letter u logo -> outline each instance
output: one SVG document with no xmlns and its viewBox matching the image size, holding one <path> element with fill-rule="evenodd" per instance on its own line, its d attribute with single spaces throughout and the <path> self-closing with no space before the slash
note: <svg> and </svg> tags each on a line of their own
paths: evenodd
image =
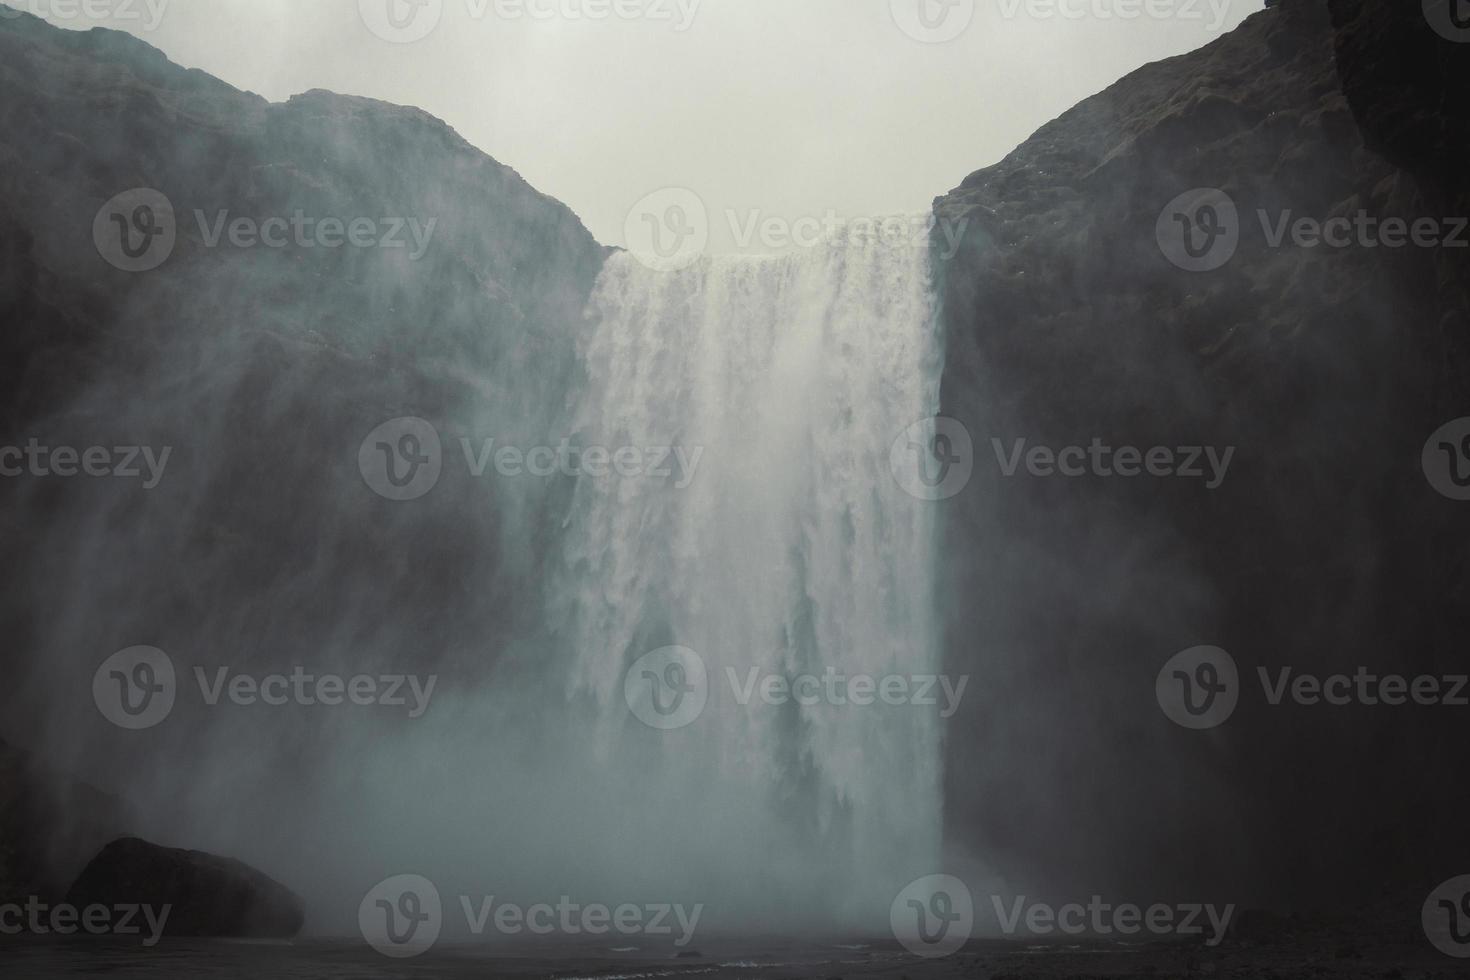
<svg viewBox="0 0 1470 980">
<path fill-rule="evenodd" d="M 1470 3 L 1465 0 L 1448 0 L 1450 11 L 1451 22 L 1458 30 L 1470 30 Z"/>
<path fill-rule="evenodd" d="M 953 467 L 964 459 L 956 452 L 951 438 L 946 433 L 936 433 L 928 445 L 910 442 L 911 448 L 916 451 L 919 461 L 919 477 L 923 484 L 931 489 L 940 487 L 946 482 Z M 930 459 L 937 463 L 937 467 L 930 467 Z"/>
<path fill-rule="evenodd" d="M 961 915 L 954 911 L 953 897 L 947 892 L 939 891 L 931 896 L 928 907 L 918 899 L 909 899 L 908 906 L 915 911 L 918 934 L 920 941 L 929 945 L 935 945 L 943 941 L 949 931 L 952 924 L 960 920 Z M 930 918 L 931 912 L 936 924 L 934 929 L 930 929 Z"/>
<path fill-rule="evenodd" d="M 1186 711 L 1192 716 L 1201 717 L 1213 709 L 1217 696 L 1227 691 L 1227 685 L 1220 683 L 1218 670 L 1213 663 L 1203 662 L 1198 665 L 1193 676 L 1182 670 L 1173 671 L 1173 677 L 1180 682 L 1183 705 Z M 1202 701 L 1196 702 L 1194 695 L 1196 685 L 1203 694 Z"/>
<path fill-rule="evenodd" d="M 1213 205 L 1204 205 L 1199 208 L 1192 217 L 1186 214 L 1175 214 L 1175 220 L 1181 227 L 1184 251 L 1191 259 L 1202 259 L 1210 253 L 1221 236 L 1226 233 L 1217 210 Z"/>
<path fill-rule="evenodd" d="M 390 26 L 398 31 L 410 28 L 424 5 L 424 0 L 386 0 L 387 4 L 386 15 Z"/>
<path fill-rule="evenodd" d="M 651 686 L 650 696 L 653 709 L 660 715 L 666 717 L 674 715 L 681 708 L 685 695 L 693 692 L 694 686 L 688 683 L 687 673 L 683 664 L 676 662 L 666 665 L 662 679 L 653 670 L 643 670 L 642 676 Z M 672 699 L 666 702 L 663 696 L 663 690 L 666 686 L 672 693 Z"/>
<path fill-rule="evenodd" d="M 376 905 L 385 912 L 385 926 L 387 937 L 392 944 L 404 945 L 412 941 L 418 930 L 420 925 L 428 920 L 429 914 L 422 912 L 422 900 L 416 892 L 406 891 L 400 896 L 396 907 L 386 899 L 378 899 Z M 399 927 L 400 916 L 405 924 L 403 928 Z"/>
<path fill-rule="evenodd" d="M 1470 944 L 1470 893 L 1462 894 L 1458 908 L 1451 900 L 1441 899 L 1438 904 L 1441 909 L 1445 910 L 1450 936 L 1455 943 L 1462 945 Z M 1463 924 L 1461 917 L 1462 912 L 1465 918 Z"/>
<path fill-rule="evenodd" d="M 1470 487 L 1470 435 L 1467 435 L 1457 447 L 1454 443 L 1446 441 L 1440 443 L 1440 448 L 1447 458 L 1449 478 L 1454 486 L 1461 488 Z M 1470 27 L 1470 23 L 1465 26 Z"/>
<path fill-rule="evenodd" d="M 422 443 L 416 435 L 408 433 L 401 437 L 396 448 L 388 442 L 377 442 L 377 447 L 384 457 L 384 462 L 386 478 L 393 487 L 404 488 L 412 484 L 417 477 L 420 467 L 428 464 L 432 461 L 430 456 L 422 452 Z M 407 464 L 405 473 L 400 475 L 397 461 L 400 457 Z"/>
<path fill-rule="evenodd" d="M 643 220 L 650 230 L 651 245 L 658 258 L 669 259 L 679 254 L 687 240 L 693 236 L 696 232 L 685 208 L 679 205 L 672 205 L 666 209 L 661 217 L 651 213 L 642 214 Z M 665 228 L 673 238 L 673 246 L 665 246 Z"/>
<path fill-rule="evenodd" d="M 959 0 L 918 0 L 918 6 L 917 15 L 920 22 L 926 29 L 935 30 L 943 28 L 950 15 L 950 10 L 959 4 Z"/>
<path fill-rule="evenodd" d="M 123 712 L 132 717 L 139 717 L 149 709 L 155 695 L 163 691 L 164 685 L 157 682 L 156 675 L 152 664 L 145 661 L 134 665 L 131 679 L 121 670 L 110 671 L 109 675 L 118 685 L 120 706 Z M 140 701 L 135 703 L 133 699 L 134 688 L 140 693 Z"/>
<path fill-rule="evenodd" d="M 118 230 L 121 250 L 127 258 L 136 259 L 143 257 L 151 248 L 153 240 L 165 232 L 157 220 L 153 209 L 146 205 L 140 205 L 132 211 L 131 218 L 119 213 L 110 214 L 110 219 Z M 134 230 L 139 235 L 138 243 L 134 243 Z"/>
</svg>

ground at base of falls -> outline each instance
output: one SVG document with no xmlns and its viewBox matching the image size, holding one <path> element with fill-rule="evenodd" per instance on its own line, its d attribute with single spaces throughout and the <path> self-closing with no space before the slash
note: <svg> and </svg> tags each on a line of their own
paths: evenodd
<svg viewBox="0 0 1470 980">
<path fill-rule="evenodd" d="M 785 980 L 876 978 L 1022 980 L 1074 980 L 1078 978 L 1192 978 L 1260 980 L 1339 978 L 1346 980 L 1413 980 L 1470 975 L 1470 961 L 1447 958 L 1427 943 L 1390 946 L 1357 941 L 1347 935 L 1292 943 L 1228 943 L 1218 947 L 1157 943 L 1132 946 L 1113 943 L 1031 946 L 1019 942 L 973 941 L 956 955 L 925 961 L 891 943 L 802 944 L 778 941 L 718 941 L 673 952 L 546 945 L 530 947 L 448 947 L 409 960 L 385 958 L 359 942 L 308 940 L 289 943 L 187 941 L 167 939 L 150 949 L 110 942 L 0 941 L 6 976 L 27 980 L 44 977 L 176 978 L 279 978 L 456 980 L 460 978 L 535 978 L 618 980 L 665 977 L 750 978 Z"/>
</svg>

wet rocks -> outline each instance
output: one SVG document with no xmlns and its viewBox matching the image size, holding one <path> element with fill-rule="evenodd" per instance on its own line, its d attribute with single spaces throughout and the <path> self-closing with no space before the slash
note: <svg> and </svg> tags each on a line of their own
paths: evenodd
<svg viewBox="0 0 1470 980">
<path fill-rule="evenodd" d="M 302 902 L 291 890 L 242 862 L 198 851 L 164 848 L 136 838 L 124 838 L 110 843 L 89 863 L 67 894 L 67 902 L 76 906 L 129 904 L 169 908 L 164 934 L 179 936 L 260 938 L 288 938 L 297 934 L 305 923 Z"/>
</svg>

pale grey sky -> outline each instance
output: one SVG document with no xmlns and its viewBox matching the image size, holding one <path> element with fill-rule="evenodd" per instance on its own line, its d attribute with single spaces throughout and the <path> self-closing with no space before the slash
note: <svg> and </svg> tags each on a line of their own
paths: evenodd
<svg viewBox="0 0 1470 980">
<path fill-rule="evenodd" d="M 3 0 L 66 27 L 107 26 L 128 30 L 163 50 L 171 59 L 277 101 L 315 87 L 414 105 L 444 119 L 466 138 L 574 209 L 603 243 L 622 244 L 628 210 L 648 193 L 670 185 L 694 189 L 711 212 L 713 251 L 732 247 L 726 211 L 796 220 L 828 213 L 854 217 L 922 211 L 972 171 L 995 162 L 1045 122 L 1144 63 L 1200 47 L 1263 6 L 1263 0 Z"/>
</svg>

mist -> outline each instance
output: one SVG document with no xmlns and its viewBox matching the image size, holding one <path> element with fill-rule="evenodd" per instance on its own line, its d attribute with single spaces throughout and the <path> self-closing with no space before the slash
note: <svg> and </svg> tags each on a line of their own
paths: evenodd
<svg viewBox="0 0 1470 980">
<path fill-rule="evenodd" d="M 444 977 L 487 967 L 582 976 L 766 969 L 785 975 L 1090 975 L 1115 956 L 1122 974 L 1421 968 L 1459 950 L 1458 718 L 1450 701 L 1324 696 L 1364 674 L 1447 692 L 1461 671 L 1467 278 L 1456 245 L 1362 241 L 1369 219 L 1452 230 L 1464 209 L 1462 120 L 1437 97 L 1460 62 L 1446 23 L 1361 0 L 1192 5 L 1200 16 L 1102 16 L 1105 5 L 988 4 L 867 1 L 634 3 L 638 16 L 457 3 L 172 2 L 85 18 L 54 8 L 0 17 L 7 163 L 0 171 L 0 285 L 8 320 L 0 441 L 7 555 L 0 817 L 0 934 L 12 900 L 176 906 L 183 924 L 156 938 L 187 969 L 380 971 L 410 956 Z M 536 930 L 524 910 L 565 905 L 631 926 Z M 95 953 L 27 935 L 18 946 L 91 970 Z M 1101 909 L 1134 909 L 1147 934 L 1134 939 Z M 1393 21 L 1399 48 L 1370 44 Z M 1178 924 L 1192 907 L 1213 932 Z"/>
</svg>

